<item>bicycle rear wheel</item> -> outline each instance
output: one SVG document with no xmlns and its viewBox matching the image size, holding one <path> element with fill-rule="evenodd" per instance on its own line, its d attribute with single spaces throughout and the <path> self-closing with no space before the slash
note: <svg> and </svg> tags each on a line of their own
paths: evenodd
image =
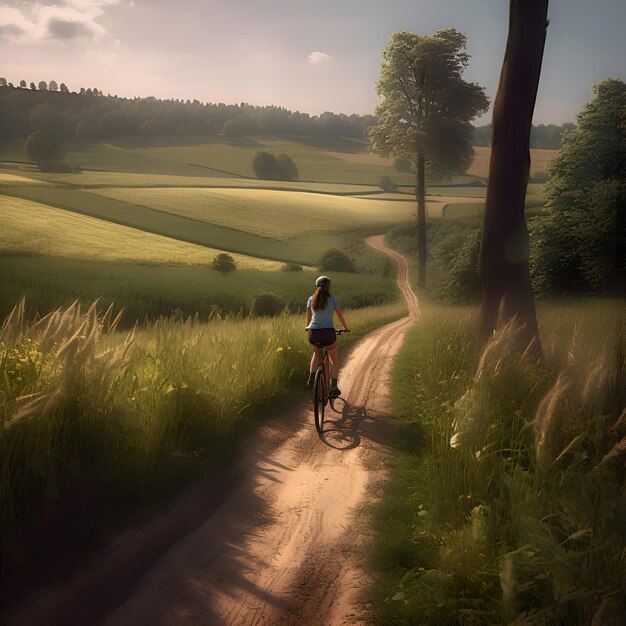
<svg viewBox="0 0 626 626">
<path fill-rule="evenodd" d="M 321 435 L 323 431 L 326 398 L 325 385 L 325 377 L 323 368 L 319 367 L 316 373 L 314 381 L 314 413 L 316 430 Z"/>
</svg>

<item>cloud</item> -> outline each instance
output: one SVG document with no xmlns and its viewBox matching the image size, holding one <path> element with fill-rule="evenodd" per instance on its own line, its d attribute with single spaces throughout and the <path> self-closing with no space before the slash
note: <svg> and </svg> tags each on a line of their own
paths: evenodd
<svg viewBox="0 0 626 626">
<path fill-rule="evenodd" d="M 50 4 L 43 4 L 30 0 L 20 3 L 20 8 L 0 7 L 0 36 L 17 40 L 40 41 L 48 39 L 64 41 L 75 40 L 91 40 L 104 37 L 107 33 L 104 27 L 96 20 L 106 13 L 107 8 L 124 3 L 133 5 L 133 0 L 59 0 Z"/>
<path fill-rule="evenodd" d="M 94 30 L 90 27 L 88 23 L 81 21 L 69 21 L 56 18 L 51 18 L 48 22 L 47 27 L 49 35 L 53 38 L 58 39 L 92 39 L 96 34 Z"/>
<path fill-rule="evenodd" d="M 308 55 L 308 62 L 312 64 L 318 64 L 330 62 L 333 58 L 332 56 L 326 53 L 319 51 L 314 51 Z"/>
</svg>

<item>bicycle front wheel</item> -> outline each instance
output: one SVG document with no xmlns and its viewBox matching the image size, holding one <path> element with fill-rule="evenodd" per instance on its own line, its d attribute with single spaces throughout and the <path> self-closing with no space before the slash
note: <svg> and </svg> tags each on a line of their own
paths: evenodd
<svg viewBox="0 0 626 626">
<path fill-rule="evenodd" d="M 325 383 L 325 376 L 322 368 L 319 368 L 316 373 L 314 381 L 314 414 L 316 430 L 320 434 L 322 434 L 323 430 L 325 407 L 326 402 Z"/>
</svg>

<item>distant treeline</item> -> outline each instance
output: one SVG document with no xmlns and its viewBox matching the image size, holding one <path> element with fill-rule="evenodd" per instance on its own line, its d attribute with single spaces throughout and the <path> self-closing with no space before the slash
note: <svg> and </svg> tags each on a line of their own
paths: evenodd
<svg viewBox="0 0 626 626">
<path fill-rule="evenodd" d="M 576 126 L 572 123 L 566 123 L 559 126 L 553 124 L 545 125 L 532 126 L 531 130 L 530 145 L 531 148 L 545 149 L 559 149 L 561 145 L 561 141 L 562 133 L 567 130 L 573 130 Z M 474 146 L 491 146 L 492 124 L 486 125 L 474 128 L 473 141 Z"/>
<path fill-rule="evenodd" d="M 36 130 L 41 130 L 61 140 L 77 137 L 89 141 L 139 135 L 155 136 L 214 135 L 222 133 L 227 139 L 256 134 L 282 134 L 316 136 L 328 135 L 361 138 L 366 138 L 368 127 L 376 121 L 373 115 L 349 115 L 326 112 L 316 116 L 275 106 L 254 106 L 243 102 L 239 104 L 203 103 L 197 100 L 162 100 L 152 97 L 130 99 L 103 95 L 96 89 L 81 90 L 81 93 L 0 86 L 0 138 L 21 138 Z"/>
<path fill-rule="evenodd" d="M 81 88 L 79 92 L 71 92 L 63 82 L 59 88 L 55 81 L 34 83 L 28 88 L 24 80 L 22 87 L 13 87 L 0 77 L 0 138 L 26 138 L 31 131 L 40 130 L 60 140 L 78 139 L 94 141 L 137 135 L 156 136 L 214 135 L 222 134 L 228 139 L 257 134 L 279 134 L 315 136 L 339 136 L 366 139 L 368 127 L 377 121 L 373 115 L 349 115 L 326 112 L 316 116 L 275 106 L 255 106 L 243 102 L 239 104 L 203 103 L 197 100 L 159 99 L 153 97 L 128 99 L 110 95 L 104 96 L 98 88 Z M 574 124 L 568 123 L 561 126 L 551 125 L 532 126 L 531 147 L 559 149 L 562 131 L 574 128 Z M 491 139 L 491 124 L 474 128 L 474 146 L 489 146 Z"/>
</svg>

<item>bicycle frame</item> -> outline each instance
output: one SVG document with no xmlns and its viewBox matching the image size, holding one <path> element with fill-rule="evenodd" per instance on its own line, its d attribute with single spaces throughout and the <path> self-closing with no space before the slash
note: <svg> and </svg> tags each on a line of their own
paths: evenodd
<svg viewBox="0 0 626 626">
<path fill-rule="evenodd" d="M 323 428 L 325 407 L 329 401 L 330 381 L 328 345 L 315 343 L 315 346 L 319 348 L 320 352 L 320 362 L 316 370 L 313 388 L 314 415 L 316 428 L 320 436 L 323 432 Z M 336 330 L 337 337 L 347 331 L 340 330 Z M 333 399 L 330 397 L 330 403 L 332 409 L 333 407 Z"/>
</svg>

